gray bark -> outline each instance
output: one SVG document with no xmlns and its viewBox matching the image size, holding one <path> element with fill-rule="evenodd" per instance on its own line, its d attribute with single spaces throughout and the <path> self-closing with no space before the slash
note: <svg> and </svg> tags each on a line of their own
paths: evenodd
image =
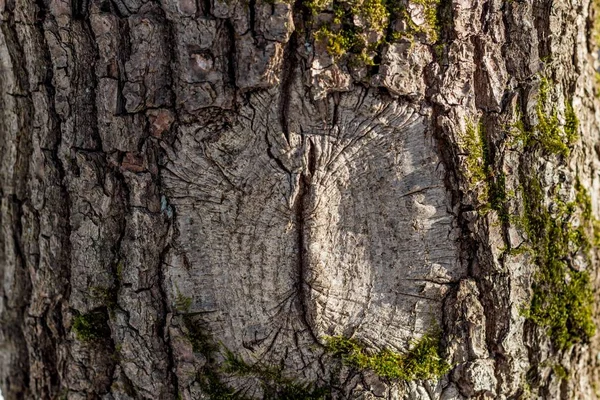
<svg viewBox="0 0 600 400">
<path fill-rule="evenodd" d="M 594 215 L 598 213 L 599 128 L 589 1 L 446 1 L 439 5 L 439 38 L 422 35 L 377 47 L 379 67 L 366 67 L 333 57 L 314 35 L 315 22 L 332 17 L 326 10 L 315 16 L 300 2 L 221 0 L 0 0 L 0 386 L 6 399 L 186 399 L 219 398 L 206 386 L 215 381 L 250 398 L 268 397 L 270 388 L 264 384 L 264 371 L 279 371 L 287 382 L 326 388 L 326 398 L 453 399 L 479 398 L 596 398 L 598 335 L 562 348 L 526 312 L 540 268 L 532 251 L 512 251 L 536 243 L 519 219 L 526 207 L 529 176 L 540 177 L 545 209 L 554 210 L 559 202 L 551 193 L 559 192 L 565 202 L 574 200 L 577 179 L 589 192 Z M 408 381 L 383 379 L 372 370 L 355 368 L 326 352 L 326 337 L 340 335 L 357 339 L 372 351 L 386 349 L 405 354 L 417 340 L 436 329 L 442 332 L 443 353 L 453 370 L 437 379 Z M 565 125 L 570 102 L 578 119 L 577 138 L 567 153 L 547 152 L 538 142 L 515 144 L 514 128 L 519 120 L 530 130 L 539 123 L 540 85 L 544 78 L 552 82 L 549 95 L 560 126 Z M 485 180 L 478 180 L 466 134 L 481 125 L 485 155 L 475 159 L 476 168 L 487 167 Z M 569 263 L 590 274 L 592 287 L 598 287 L 595 247 L 588 258 L 569 255 Z M 248 374 L 224 371 L 226 349 L 255 368 Z M 508 196 L 496 205 L 489 192 L 502 176 Z M 419 2 L 406 3 L 414 24 L 425 24 Z"/>
</svg>

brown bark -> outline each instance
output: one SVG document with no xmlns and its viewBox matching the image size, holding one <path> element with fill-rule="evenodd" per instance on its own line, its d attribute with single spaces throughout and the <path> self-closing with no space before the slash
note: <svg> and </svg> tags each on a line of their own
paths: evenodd
<svg viewBox="0 0 600 400">
<path fill-rule="evenodd" d="M 540 255 L 542 238 L 562 237 L 526 226 L 527 212 L 534 208 L 555 220 L 570 217 L 561 227 L 593 231 L 598 208 L 598 122 L 589 1 L 444 1 L 437 5 L 437 25 L 427 26 L 427 1 L 400 2 L 408 14 L 389 25 L 388 43 L 381 44 L 381 32 L 369 31 L 376 67 L 358 63 L 351 53 L 337 58 L 315 32 L 333 17 L 333 5 L 312 14 L 308 2 L 220 0 L 0 0 L 0 387 L 6 399 L 201 399 L 236 392 L 243 398 L 318 398 L 288 393 L 299 386 L 323 389 L 322 398 L 456 399 L 471 398 L 596 398 L 598 339 L 582 334 L 563 347 L 551 327 L 526 312 L 540 287 L 540 272 L 550 261 Z M 353 337 L 373 352 L 384 349 L 404 354 L 436 328 L 442 331 L 443 355 L 452 366 L 451 372 L 431 380 L 390 380 L 343 362 L 326 351 L 327 336 Z M 579 273 L 591 275 L 591 286 L 597 288 L 597 249 L 569 243 L 557 262 L 566 268 L 565 285 Z M 547 141 L 542 122 L 555 116 L 560 144 Z M 227 370 L 227 350 L 251 369 L 245 372 Z M 583 212 L 580 185 L 590 194 L 591 217 Z M 575 110 L 575 140 L 568 138 L 571 104 Z M 538 184 L 544 200 L 533 205 L 529 196 Z M 392 41 L 389 33 L 414 32 Z M 569 334 L 580 333 L 569 318 Z"/>
</svg>

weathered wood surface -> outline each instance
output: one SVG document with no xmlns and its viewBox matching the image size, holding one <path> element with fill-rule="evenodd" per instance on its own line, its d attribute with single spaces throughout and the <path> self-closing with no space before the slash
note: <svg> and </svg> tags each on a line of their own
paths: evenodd
<svg viewBox="0 0 600 400">
<path fill-rule="evenodd" d="M 206 399 L 197 374 L 214 363 L 192 348 L 189 318 L 246 362 L 280 366 L 290 380 L 334 386 L 333 398 L 447 399 L 482 398 L 595 398 L 597 339 L 558 352 L 541 328 L 527 321 L 522 311 L 530 300 L 536 266 L 528 253 L 510 252 L 528 239 L 518 223 L 500 218 L 498 210 L 482 211 L 481 194 L 486 182 L 470 182 L 464 134 L 472 123 L 484 126 L 492 171 L 506 175 L 506 191 L 513 194 L 502 206 L 513 216 L 523 212 L 522 176 L 536 174 L 546 189 L 562 184 L 569 199 L 577 176 L 590 193 L 595 212 L 598 205 L 598 101 L 594 96 L 594 45 L 590 40 L 589 1 L 454 1 L 444 3 L 451 21 L 443 26 L 439 43 L 418 39 L 383 47 L 380 67 L 369 74 L 332 59 L 304 25 L 308 17 L 298 6 L 277 1 L 113 0 L 0 0 L 0 385 L 6 399 L 28 398 L 109 399 Z M 452 372 L 438 380 L 404 383 L 381 380 L 371 372 L 342 367 L 323 351 L 324 338 L 329 335 L 353 336 L 372 348 L 403 352 L 430 330 L 439 328 Z M 571 100 L 579 121 L 579 138 L 568 157 L 509 144 L 509 130 L 521 116 L 534 126 L 541 74 L 550 77 L 560 119 L 564 122 L 565 104 Z M 97 315 L 105 335 L 92 341 L 81 340 L 73 326 L 79 315 Z M 252 378 L 225 376 L 227 385 L 244 388 L 248 397 L 262 398 L 263 388 Z M 595 257 L 585 265 L 596 281 Z M 570 379 L 560 378 L 556 365 L 567 369 Z"/>
</svg>

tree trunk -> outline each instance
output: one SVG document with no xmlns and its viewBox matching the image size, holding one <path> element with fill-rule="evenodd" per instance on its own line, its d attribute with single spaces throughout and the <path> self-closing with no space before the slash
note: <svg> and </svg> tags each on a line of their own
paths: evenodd
<svg viewBox="0 0 600 400">
<path fill-rule="evenodd" d="M 600 358 L 594 302 L 598 279 L 600 156 L 595 72 L 594 7 L 588 0 L 552 1 L 399 0 L 397 4 L 380 0 L 211 0 L 0 0 L 0 386 L 6 399 L 335 399 L 596 398 Z"/>
</svg>

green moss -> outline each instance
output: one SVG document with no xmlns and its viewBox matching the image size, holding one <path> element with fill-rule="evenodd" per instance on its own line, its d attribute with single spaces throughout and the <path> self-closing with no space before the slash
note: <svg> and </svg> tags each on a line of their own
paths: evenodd
<svg viewBox="0 0 600 400">
<path fill-rule="evenodd" d="M 570 146 L 576 143 L 579 138 L 579 130 L 578 132 L 579 125 L 579 121 L 575 113 L 572 105 L 572 101 L 568 101 L 565 105 L 565 122 L 564 129 L 568 145 Z"/>
<path fill-rule="evenodd" d="M 389 23 L 390 15 L 384 0 L 356 0 L 348 2 L 333 2 L 333 9 L 334 14 L 333 23 L 321 25 L 314 34 L 316 41 L 325 45 L 328 53 L 338 60 L 348 54 L 352 55 L 351 62 L 369 66 L 374 65 L 373 57 L 368 50 L 375 50 L 383 42 L 367 43 L 366 34 L 374 31 L 383 37 Z M 309 2 L 307 6 L 310 10 L 320 9 L 320 2 L 316 7 Z M 361 20 L 361 24 L 356 25 L 356 19 Z"/>
<path fill-rule="evenodd" d="M 192 302 L 192 298 L 190 297 L 185 296 L 178 291 L 175 301 L 175 308 L 178 312 L 183 313 L 187 313 L 189 310 L 191 306 Z"/>
<path fill-rule="evenodd" d="M 476 126 L 472 121 L 467 121 L 465 132 L 461 135 L 460 144 L 464 149 L 466 153 L 465 163 L 467 169 L 466 173 L 471 189 L 486 182 L 489 174 L 489 163 L 485 133 L 483 129 L 483 125 L 479 122 Z M 483 202 L 487 202 L 487 186 L 483 196 Z"/>
<path fill-rule="evenodd" d="M 589 274 L 586 270 L 578 271 L 569 267 L 569 260 L 578 252 L 588 253 L 591 246 L 584 225 L 574 227 L 571 222 L 579 214 L 586 225 L 593 230 L 591 218 L 591 205 L 589 197 L 581 185 L 576 185 L 578 193 L 575 203 L 565 203 L 557 198 L 553 199 L 557 205 L 555 216 L 545 205 L 545 193 L 538 179 L 531 175 L 523 189 L 524 208 L 523 225 L 530 242 L 534 259 L 538 269 L 534 277 L 533 294 L 530 306 L 525 315 L 536 324 L 547 329 L 549 335 L 557 348 L 566 349 L 576 343 L 589 341 L 596 331 L 592 316 L 594 298 Z"/>
<path fill-rule="evenodd" d="M 569 380 L 569 374 L 568 372 L 562 365 L 558 364 L 553 364 L 552 367 L 553 372 L 562 380 L 566 380 L 565 381 Z"/>
<path fill-rule="evenodd" d="M 418 26 L 412 21 L 406 8 L 400 2 L 388 0 L 307 0 L 302 3 L 313 17 L 313 21 L 308 24 L 316 23 L 315 15 L 333 9 L 333 18 L 331 23 L 319 23 L 313 31 L 315 40 L 325 45 L 328 53 L 338 60 L 348 55 L 348 59 L 351 63 L 369 66 L 375 66 L 375 54 L 380 53 L 384 44 L 406 38 L 412 40 L 417 35 L 432 43 L 436 42 L 440 35 L 439 12 L 438 7 L 441 0 L 414 0 L 414 4 L 422 5 L 426 23 Z M 394 30 L 395 22 L 399 20 L 405 21 L 406 31 L 399 32 Z M 372 40 L 373 32 L 380 38 L 375 41 Z"/>
<path fill-rule="evenodd" d="M 503 171 L 495 172 L 491 154 L 483 124 L 479 123 L 475 125 L 472 121 L 467 121 L 465 131 L 460 138 L 460 144 L 465 152 L 466 177 L 469 183 L 470 189 L 478 191 L 478 200 L 481 206 L 480 211 L 484 213 L 491 209 L 497 212 L 502 223 L 509 223 L 509 216 L 506 206 L 508 195 L 506 189 L 506 176 Z"/>
<path fill-rule="evenodd" d="M 351 6 L 351 10 L 352 14 L 358 16 L 366 23 L 367 29 L 382 33 L 388 26 L 390 14 L 388 9 L 384 0 L 363 0 L 361 1 L 355 1 Z"/>
<path fill-rule="evenodd" d="M 92 297 L 99 300 L 103 305 L 107 307 L 107 309 L 112 311 L 116 308 L 117 304 L 117 296 L 116 289 L 112 288 L 107 288 L 98 286 L 90 287 L 90 293 Z"/>
<path fill-rule="evenodd" d="M 440 356 L 441 352 L 439 336 L 431 334 L 426 334 L 405 354 L 401 354 L 385 349 L 375 353 L 371 353 L 357 340 L 340 336 L 326 338 L 326 351 L 337 357 L 341 358 L 344 363 L 358 369 L 370 369 L 382 378 L 402 380 L 404 381 L 423 380 L 438 378 L 450 371 L 450 365 Z"/>
<path fill-rule="evenodd" d="M 510 223 L 510 216 L 506 208 L 507 201 L 509 196 L 506 190 L 506 177 L 505 173 L 501 171 L 495 175 L 495 177 L 489 180 L 489 203 L 491 208 L 497 212 L 501 222 L 506 223 Z"/>
<path fill-rule="evenodd" d="M 305 0 L 304 2 L 303 0 L 303 5 L 310 11 L 312 15 L 316 15 L 327 8 L 328 6 L 332 4 L 332 0 Z"/>
<path fill-rule="evenodd" d="M 95 311 L 86 314 L 78 315 L 74 318 L 72 328 L 75 333 L 77 339 L 83 342 L 96 342 L 110 337 L 111 333 L 108 323 L 108 317 L 105 312 L 99 311 Z"/>
<path fill-rule="evenodd" d="M 565 104 L 565 122 L 564 127 L 560 122 L 557 110 L 554 105 L 550 105 L 551 101 L 551 81 L 546 77 L 542 76 L 540 79 L 540 87 L 537 104 L 536 103 L 537 124 L 529 138 L 538 141 L 545 153 L 556 154 L 566 157 L 570 156 L 570 147 L 579 139 L 578 128 L 578 121 L 570 101 Z"/>
<path fill-rule="evenodd" d="M 540 76 L 540 86 L 535 109 L 536 111 L 537 123 L 528 130 L 521 113 L 515 111 L 516 121 L 509 130 L 511 138 L 509 145 L 513 146 L 517 145 L 525 147 L 531 147 L 538 145 L 544 153 L 558 155 L 565 157 L 569 156 L 573 145 L 579 140 L 579 122 L 573 107 L 571 100 L 565 102 L 564 107 L 564 125 L 560 120 L 557 108 L 552 99 L 552 83 L 546 76 Z"/>
<path fill-rule="evenodd" d="M 413 28 L 417 31 L 426 35 L 431 42 L 437 42 L 440 34 L 440 29 L 441 27 L 438 18 L 438 8 L 440 4 L 440 0 L 412 0 L 413 3 L 421 5 L 423 8 L 425 20 L 425 24 L 420 27 L 416 27 L 413 23 Z"/>
<path fill-rule="evenodd" d="M 315 34 L 316 40 L 324 44 L 329 54 L 335 58 L 339 58 L 345 55 L 352 47 L 356 45 L 358 39 L 355 33 L 350 30 L 343 30 L 336 32 L 332 31 L 328 26 L 322 26 Z"/>
</svg>

